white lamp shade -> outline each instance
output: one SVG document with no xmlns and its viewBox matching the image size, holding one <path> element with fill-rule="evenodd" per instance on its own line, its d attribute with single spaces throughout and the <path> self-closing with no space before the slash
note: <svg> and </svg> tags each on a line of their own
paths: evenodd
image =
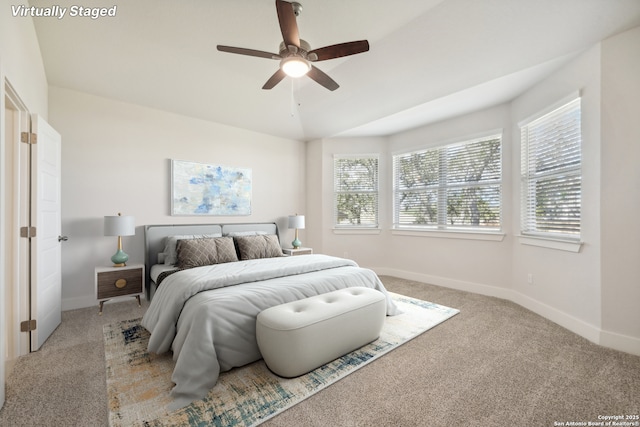
<svg viewBox="0 0 640 427">
<path fill-rule="evenodd" d="M 135 218 L 132 216 L 104 216 L 104 236 L 126 236 L 135 235 Z"/>
<path fill-rule="evenodd" d="M 293 216 L 289 216 L 288 219 L 288 228 L 291 229 L 304 229 L 305 227 L 305 219 L 304 215 L 295 215 Z"/>
</svg>

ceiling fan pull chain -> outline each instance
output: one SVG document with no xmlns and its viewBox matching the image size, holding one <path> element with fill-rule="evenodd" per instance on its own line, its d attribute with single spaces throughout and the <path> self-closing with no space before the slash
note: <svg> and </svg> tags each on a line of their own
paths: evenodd
<svg viewBox="0 0 640 427">
<path fill-rule="evenodd" d="M 294 91 L 294 87 L 295 81 L 294 79 L 290 79 L 291 81 L 291 99 L 290 112 L 292 119 L 295 115 L 294 110 L 295 106 Z"/>
</svg>

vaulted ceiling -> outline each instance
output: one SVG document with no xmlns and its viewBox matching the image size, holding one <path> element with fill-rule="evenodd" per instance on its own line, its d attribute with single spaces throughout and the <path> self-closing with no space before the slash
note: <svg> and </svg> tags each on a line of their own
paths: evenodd
<svg viewBox="0 0 640 427">
<path fill-rule="evenodd" d="M 584 50 L 610 36 L 640 24 L 640 0 L 300 0 L 304 9 L 297 19 L 300 35 L 315 48 L 353 40 L 368 39 L 370 52 L 314 64 L 337 81 L 341 88 L 331 92 L 306 77 L 296 79 L 287 78 L 270 91 L 260 88 L 277 69 L 278 61 L 219 52 L 215 49 L 218 44 L 242 47 L 277 53 L 281 37 L 274 0 L 146 0 L 103 2 L 88 0 L 82 3 L 84 7 L 117 6 L 116 16 L 93 19 L 84 17 L 34 18 L 48 84 L 290 139 L 308 140 L 339 135 L 386 135 L 510 100 Z M 50 0 L 30 0 L 32 6 L 51 7 Z M 74 5 L 77 1 L 61 0 L 54 3 L 63 7 Z"/>
</svg>

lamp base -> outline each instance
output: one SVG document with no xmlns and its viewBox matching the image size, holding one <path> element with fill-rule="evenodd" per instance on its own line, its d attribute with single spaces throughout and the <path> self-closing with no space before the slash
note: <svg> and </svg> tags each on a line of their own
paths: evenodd
<svg viewBox="0 0 640 427">
<path fill-rule="evenodd" d="M 114 267 L 122 267 L 126 266 L 126 262 L 128 261 L 129 257 L 125 252 L 120 249 L 110 258 L 114 265 Z"/>
<path fill-rule="evenodd" d="M 301 242 L 300 240 L 296 238 L 296 239 L 292 241 L 292 245 L 294 249 L 297 249 L 301 247 Z"/>
</svg>

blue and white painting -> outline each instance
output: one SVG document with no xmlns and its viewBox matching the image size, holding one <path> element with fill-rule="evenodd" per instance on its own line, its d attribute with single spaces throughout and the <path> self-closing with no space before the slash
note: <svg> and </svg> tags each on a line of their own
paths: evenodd
<svg viewBox="0 0 640 427">
<path fill-rule="evenodd" d="M 219 216 L 232 215 L 251 215 L 252 178 L 251 169 L 230 167 L 192 162 L 172 160 L 172 215 L 215 215 Z"/>
</svg>

